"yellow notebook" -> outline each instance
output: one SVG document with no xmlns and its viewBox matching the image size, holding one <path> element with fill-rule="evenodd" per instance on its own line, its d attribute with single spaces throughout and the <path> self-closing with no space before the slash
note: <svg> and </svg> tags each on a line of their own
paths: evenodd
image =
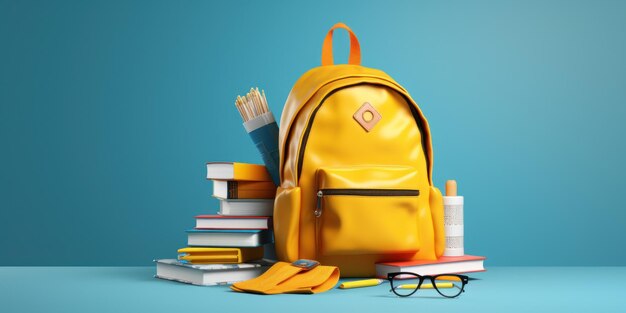
<svg viewBox="0 0 626 313">
<path fill-rule="evenodd" d="M 253 164 L 234 162 L 209 162 L 207 165 L 207 179 L 220 180 L 230 180 L 253 181 L 273 181 L 265 166 L 257 164 Z"/>
<path fill-rule="evenodd" d="M 230 263 L 236 263 L 249 262 L 247 261 L 262 259 L 264 254 L 263 246 L 259 247 L 249 248 L 222 248 L 200 247 L 191 247 L 183 248 L 178 250 L 178 260 L 188 262 L 192 264 Z"/>
</svg>

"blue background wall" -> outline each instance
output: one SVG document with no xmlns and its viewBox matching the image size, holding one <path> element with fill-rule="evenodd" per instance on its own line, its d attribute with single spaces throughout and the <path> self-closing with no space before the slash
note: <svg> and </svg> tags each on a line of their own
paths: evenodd
<svg viewBox="0 0 626 313">
<path fill-rule="evenodd" d="M 185 230 L 194 225 L 193 215 L 215 212 L 219 202 L 209 197 L 212 185 L 204 179 L 206 161 L 227 160 L 261 162 L 233 105 L 235 96 L 255 85 L 265 89 L 272 109 L 278 117 L 291 86 L 304 71 L 319 65 L 322 40 L 328 28 L 340 20 L 352 27 L 361 41 L 364 65 L 384 69 L 411 92 L 431 122 L 435 151 L 435 178 L 438 186 L 455 177 L 466 200 L 466 252 L 489 256 L 488 265 L 626 265 L 626 251 L 620 242 L 626 237 L 626 209 L 617 196 L 623 194 L 626 156 L 623 135 L 626 131 L 626 2 L 616 1 L 431 1 L 341 1 L 258 2 L 160 1 L 1 1 L 0 9 L 0 265 L 148 265 L 153 258 L 174 257 L 176 249 L 185 245 Z M 337 31 L 336 60 L 347 60 L 347 34 Z"/>
</svg>

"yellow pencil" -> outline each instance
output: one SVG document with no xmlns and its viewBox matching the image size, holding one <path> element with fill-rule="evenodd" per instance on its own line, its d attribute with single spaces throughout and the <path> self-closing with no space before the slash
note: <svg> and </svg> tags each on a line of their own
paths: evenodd
<svg viewBox="0 0 626 313">
<path fill-rule="evenodd" d="M 440 288 L 453 288 L 454 284 L 450 282 L 445 282 L 447 283 L 436 283 L 436 287 L 439 289 Z M 415 289 L 417 288 L 417 284 L 406 284 L 395 287 L 397 289 Z M 432 289 L 435 287 L 431 284 L 422 284 L 419 289 Z"/>
<path fill-rule="evenodd" d="M 385 282 L 387 280 L 381 279 L 365 279 L 367 280 L 363 280 L 347 282 L 342 283 L 339 287 L 341 289 L 347 289 L 365 287 L 376 286 L 381 284 Z"/>
</svg>

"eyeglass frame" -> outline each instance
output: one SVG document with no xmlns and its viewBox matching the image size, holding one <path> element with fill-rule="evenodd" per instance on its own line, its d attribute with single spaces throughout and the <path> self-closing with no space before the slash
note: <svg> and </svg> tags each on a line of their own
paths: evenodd
<svg viewBox="0 0 626 313">
<path fill-rule="evenodd" d="M 448 298 L 455 298 L 465 291 L 464 290 L 465 285 L 469 283 L 469 277 L 465 275 L 455 274 L 442 274 L 431 276 L 433 275 L 420 275 L 415 273 L 409 272 L 393 272 L 387 274 L 387 279 L 389 282 L 391 287 L 391 291 L 396 295 L 402 297 L 407 297 L 412 295 L 420 288 L 422 284 L 425 279 L 429 279 L 431 282 L 435 290 L 442 296 Z M 441 276 L 451 276 L 460 278 L 461 284 L 462 282 L 461 291 L 457 295 L 453 296 L 448 296 L 443 293 L 438 289 L 434 279 Z M 411 275 L 415 276 L 419 278 L 419 282 L 414 290 L 410 293 L 405 295 L 399 294 L 396 291 L 393 282 L 393 278 L 400 275 Z"/>
</svg>

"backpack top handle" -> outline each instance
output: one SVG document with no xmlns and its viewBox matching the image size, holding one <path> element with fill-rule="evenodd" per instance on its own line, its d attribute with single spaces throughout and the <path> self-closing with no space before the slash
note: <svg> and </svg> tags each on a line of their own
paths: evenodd
<svg viewBox="0 0 626 313">
<path fill-rule="evenodd" d="M 356 36 L 353 32 L 348 26 L 343 23 L 337 23 L 329 30 L 324 40 L 322 50 L 322 66 L 330 65 L 334 65 L 332 43 L 333 31 L 337 28 L 342 28 L 348 31 L 350 38 L 350 51 L 348 63 L 354 65 L 361 65 L 361 56 L 360 45 Z"/>
</svg>

